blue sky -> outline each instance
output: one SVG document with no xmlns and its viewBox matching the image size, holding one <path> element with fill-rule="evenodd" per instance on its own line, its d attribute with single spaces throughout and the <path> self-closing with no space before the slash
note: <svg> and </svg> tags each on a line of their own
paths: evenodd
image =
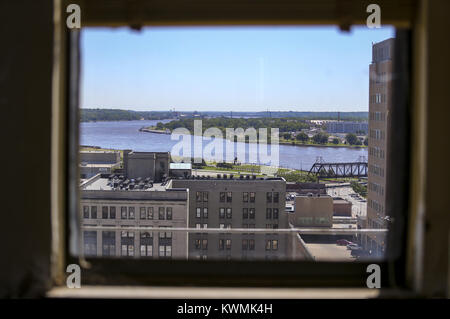
<svg viewBox="0 0 450 319">
<path fill-rule="evenodd" d="M 82 73 L 81 106 L 85 108 L 116 108 L 138 110 L 166 110 L 174 108 L 179 111 L 264 111 L 268 109 L 275 111 L 368 111 L 369 64 L 371 60 L 371 44 L 394 36 L 394 28 L 369 29 L 365 27 L 356 27 L 349 33 L 340 32 L 336 27 L 243 27 L 189 28 L 160 27 L 143 29 L 140 33 L 127 28 L 111 29 L 82 29 Z"/>
</svg>

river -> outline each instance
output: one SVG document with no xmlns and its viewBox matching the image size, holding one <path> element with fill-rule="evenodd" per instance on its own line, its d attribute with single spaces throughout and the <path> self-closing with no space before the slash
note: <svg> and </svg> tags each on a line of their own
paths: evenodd
<svg viewBox="0 0 450 319">
<path fill-rule="evenodd" d="M 157 122 L 166 122 L 169 120 L 163 121 L 128 121 L 106 122 L 95 122 L 81 123 L 80 128 L 80 145 L 98 146 L 103 148 L 122 149 L 130 149 L 136 151 L 147 151 L 168 152 L 172 151 L 173 146 L 180 142 L 177 140 L 171 140 L 171 135 L 142 132 L 138 131 L 140 127 L 156 125 Z M 309 170 L 318 157 L 322 157 L 325 162 L 350 162 L 357 161 L 361 155 L 367 157 L 367 148 L 327 147 L 299 146 L 279 145 L 279 166 L 282 167 Z M 245 147 L 245 158 L 239 157 L 240 162 L 256 162 L 251 160 L 254 150 L 249 148 L 249 144 L 235 143 L 227 142 L 232 144 L 236 154 L 237 147 L 241 146 Z M 212 141 L 203 140 L 203 148 Z M 212 156 L 204 156 L 208 161 Z"/>
</svg>

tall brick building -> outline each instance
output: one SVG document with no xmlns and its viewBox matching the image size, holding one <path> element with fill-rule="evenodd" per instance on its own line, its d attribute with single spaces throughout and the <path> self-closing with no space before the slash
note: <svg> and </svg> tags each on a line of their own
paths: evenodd
<svg viewBox="0 0 450 319">
<path fill-rule="evenodd" d="M 392 68 L 395 38 L 390 38 L 372 45 L 372 62 L 369 67 L 370 72 L 369 103 L 369 142 L 368 163 L 369 167 L 368 174 L 368 190 L 367 213 L 366 228 L 386 228 L 389 217 L 385 215 L 386 185 L 387 168 L 386 163 L 388 155 L 387 153 L 389 113 L 392 105 Z M 385 249 L 385 235 L 368 235 L 363 240 L 363 244 L 364 248 L 371 251 L 374 256 L 383 256 Z"/>
</svg>

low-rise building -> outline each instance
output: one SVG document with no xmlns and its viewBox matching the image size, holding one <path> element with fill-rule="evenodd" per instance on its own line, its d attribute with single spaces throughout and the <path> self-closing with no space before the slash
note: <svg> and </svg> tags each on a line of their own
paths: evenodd
<svg viewBox="0 0 450 319">
<path fill-rule="evenodd" d="M 138 188 L 120 187 L 120 182 L 111 176 L 99 174 L 81 184 L 80 197 L 81 230 L 84 254 L 88 256 L 117 256 L 137 258 L 167 258 L 188 259 L 188 253 L 187 244 L 188 236 L 186 232 L 170 232 L 169 228 L 188 228 L 188 189 L 168 189 L 160 184 L 149 184 L 148 187 Z M 163 229 L 163 231 L 143 229 L 135 230 L 140 227 L 149 227 Z"/>
<path fill-rule="evenodd" d="M 80 175 L 82 179 L 90 178 L 95 175 L 100 173 L 103 174 L 110 174 L 116 169 L 120 168 L 120 153 L 121 152 L 117 151 L 92 150 L 88 151 L 80 151 Z"/>
<path fill-rule="evenodd" d="M 307 196 L 295 196 L 295 207 L 294 214 L 290 214 L 290 222 L 296 227 L 327 227 L 331 228 L 333 225 L 333 198 L 327 195 L 311 195 Z"/>
<path fill-rule="evenodd" d="M 352 215 L 352 203 L 344 199 L 339 197 L 335 197 L 334 199 L 333 197 L 333 215 L 336 216 L 340 216 L 351 217 Z"/>
<path fill-rule="evenodd" d="M 149 178 L 156 182 L 161 182 L 164 178 L 169 176 L 169 172 L 170 152 L 136 152 L 129 150 L 124 150 L 123 153 L 124 170 L 125 174 L 128 179 L 144 178 Z"/>
</svg>

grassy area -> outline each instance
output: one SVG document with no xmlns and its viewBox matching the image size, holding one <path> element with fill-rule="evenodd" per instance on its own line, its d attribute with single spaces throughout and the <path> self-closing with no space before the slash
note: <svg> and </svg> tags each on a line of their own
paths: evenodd
<svg viewBox="0 0 450 319">
<path fill-rule="evenodd" d="M 279 177 L 283 177 L 287 182 L 318 182 L 317 177 L 313 175 L 309 175 L 307 172 L 298 170 L 293 170 L 279 169 L 278 174 Z"/>
<path fill-rule="evenodd" d="M 367 196 L 367 186 L 363 185 L 360 184 L 360 183 L 353 181 L 352 183 L 351 181 L 351 186 L 354 192 L 358 194 L 362 197 L 366 198 Z"/>
</svg>

